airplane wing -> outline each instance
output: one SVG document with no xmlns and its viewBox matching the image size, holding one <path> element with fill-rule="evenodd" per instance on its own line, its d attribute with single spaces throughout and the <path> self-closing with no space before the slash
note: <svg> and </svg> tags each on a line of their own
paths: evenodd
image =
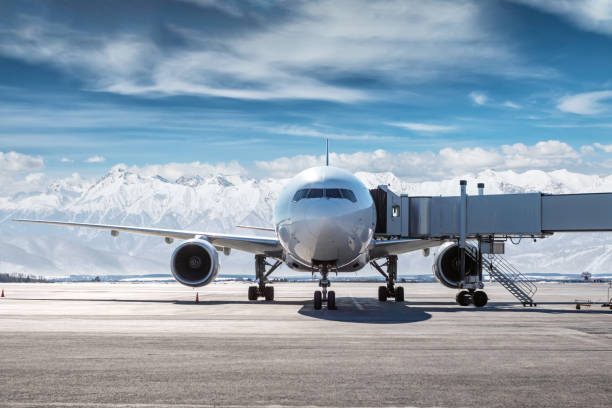
<svg viewBox="0 0 612 408">
<path fill-rule="evenodd" d="M 270 232 L 274 232 L 276 231 L 275 228 L 269 227 L 248 226 L 246 225 L 238 225 L 235 227 L 239 228 L 257 230 L 266 231 Z"/>
<path fill-rule="evenodd" d="M 150 228 L 127 226 L 95 224 L 67 222 L 19 219 L 14 219 L 15 222 L 21 222 L 87 228 L 114 231 L 118 233 L 123 232 L 165 237 L 185 240 L 199 237 L 208 241 L 215 247 L 229 248 L 255 254 L 262 254 L 268 256 L 277 258 L 282 255 L 282 248 L 278 239 L 272 238 L 245 236 L 192 231 Z"/>
<path fill-rule="evenodd" d="M 396 255 L 439 246 L 445 242 L 444 240 L 434 239 L 395 239 L 393 240 L 373 240 L 369 250 L 370 259 L 373 260 L 391 255 Z"/>
</svg>

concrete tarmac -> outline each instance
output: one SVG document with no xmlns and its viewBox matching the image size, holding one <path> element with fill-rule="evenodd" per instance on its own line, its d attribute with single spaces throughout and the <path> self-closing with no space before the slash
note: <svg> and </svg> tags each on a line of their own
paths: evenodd
<svg viewBox="0 0 612 408">
<path fill-rule="evenodd" d="M 194 303 L 196 291 L 173 283 L 0 284 L 7 296 L 0 299 L 0 407 L 59 406 L 112 407 L 203 406 L 317 406 L 518 407 L 612 407 L 612 312 L 598 305 L 577 311 L 573 302 L 576 297 L 605 302 L 607 284 L 539 284 L 536 308 L 525 308 L 496 283 L 486 287 L 491 300 L 487 308 L 459 307 L 454 302 L 455 292 L 436 284 L 405 284 L 406 303 L 381 303 L 376 299 L 377 283 L 333 283 L 339 310 L 313 310 L 312 296 L 316 283 L 277 283 L 275 302 L 247 301 L 247 283 L 217 283 L 198 289 L 200 303 Z"/>
</svg>

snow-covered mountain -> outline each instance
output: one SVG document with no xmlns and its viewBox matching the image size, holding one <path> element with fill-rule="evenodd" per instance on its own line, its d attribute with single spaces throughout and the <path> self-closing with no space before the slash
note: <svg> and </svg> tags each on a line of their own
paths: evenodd
<svg viewBox="0 0 612 408">
<path fill-rule="evenodd" d="M 157 175 L 151 176 L 128 170 L 125 166 L 117 166 L 98 180 L 88 181 L 75 177 L 55 181 L 42 191 L 0 195 L 0 272 L 21 272 L 39 275 L 60 276 L 71 274 L 105 275 L 168 273 L 170 255 L 175 245 L 166 245 L 161 238 L 123 234 L 113 240 L 107 232 L 17 223 L 9 222 L 13 218 L 29 218 L 159 227 L 221 232 L 246 232 L 236 229 L 235 225 L 271 226 L 274 201 L 287 179 L 257 179 L 239 175 L 192 175 L 169 180 Z M 559 234 L 536 243 L 524 242 L 519 246 L 507 245 L 508 257 L 524 272 L 535 274 L 555 273 L 575 275 L 587 270 L 596 275 L 612 275 L 612 234 Z M 573 173 L 563 170 L 550 172 L 532 171 L 517 173 L 510 171 L 498 172 L 489 170 L 476 175 L 467 175 L 469 192 L 476 193 L 476 182 L 485 182 L 487 194 L 526 192 L 567 193 L 612 191 L 612 176 L 605 177 Z M 387 183 L 395 192 L 413 195 L 458 195 L 458 178 L 420 183 L 407 182 L 389 173 L 361 173 L 356 175 L 371 187 Z M 432 258 L 424 258 L 418 253 L 400 257 L 400 275 L 430 274 Z M 249 274 L 253 272 L 252 256 L 234 251 L 231 256 L 221 258 L 223 273 Z M 368 267 L 361 274 L 374 274 Z"/>
</svg>

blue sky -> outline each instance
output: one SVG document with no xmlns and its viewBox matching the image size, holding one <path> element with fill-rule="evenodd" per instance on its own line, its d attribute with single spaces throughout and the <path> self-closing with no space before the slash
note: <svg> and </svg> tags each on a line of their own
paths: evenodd
<svg viewBox="0 0 612 408">
<path fill-rule="evenodd" d="M 446 174 L 495 169 L 523 171 L 534 168 L 549 170 L 563 168 L 586 173 L 610 174 L 612 166 L 612 0 L 375 1 L 356 0 L 294 1 L 268 0 L 236 1 L 197 0 L 155 1 L 28 1 L 0 2 L 0 170 L 6 174 L 58 176 L 100 174 L 118 163 L 139 167 L 189 162 L 193 171 L 235 170 L 262 176 L 284 176 L 321 161 L 325 137 L 330 137 L 335 163 L 353 170 L 391 171 L 415 179 L 440 178 Z"/>
</svg>

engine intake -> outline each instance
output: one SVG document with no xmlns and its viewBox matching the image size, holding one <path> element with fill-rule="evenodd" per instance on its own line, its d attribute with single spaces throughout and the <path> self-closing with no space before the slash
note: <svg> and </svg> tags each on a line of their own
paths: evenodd
<svg viewBox="0 0 612 408">
<path fill-rule="evenodd" d="M 212 282 L 215 278 L 218 272 L 219 268 L 218 254 L 214 247 L 207 241 L 199 239 L 193 239 L 184 242 L 176 248 L 171 257 L 171 270 L 175 279 L 182 284 L 193 287 L 198 287 L 206 285 Z"/>
<path fill-rule="evenodd" d="M 459 288 L 460 266 L 460 253 L 458 244 L 454 243 L 447 243 L 442 245 L 438 251 L 433 266 L 433 273 L 437 280 L 444 285 L 450 288 Z M 466 263 L 465 272 L 466 276 L 476 276 L 478 273 L 478 263 L 470 257 L 466 255 Z M 477 250 L 474 246 L 468 244 L 472 249 Z"/>
</svg>

